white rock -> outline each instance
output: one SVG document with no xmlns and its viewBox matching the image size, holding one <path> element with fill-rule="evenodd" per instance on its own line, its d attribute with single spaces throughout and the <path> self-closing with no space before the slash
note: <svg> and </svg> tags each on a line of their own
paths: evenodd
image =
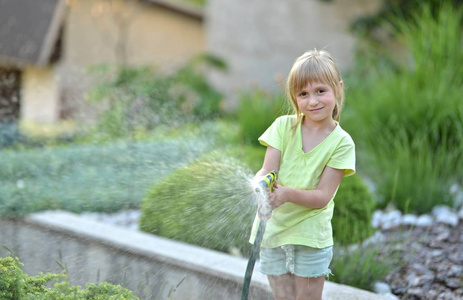
<svg viewBox="0 0 463 300">
<path fill-rule="evenodd" d="M 133 224 L 128 225 L 128 229 L 132 230 L 133 231 L 138 231 L 139 229 L 139 228 L 138 224 L 133 223 Z"/>
<path fill-rule="evenodd" d="M 379 231 L 376 231 L 375 234 L 368 238 L 362 242 L 362 247 L 366 247 L 370 245 L 376 245 L 382 243 L 385 239 L 385 235 Z"/>
<path fill-rule="evenodd" d="M 436 205 L 432 210 L 432 214 L 434 215 L 437 222 L 450 225 L 454 227 L 458 225 L 458 215 L 454 212 L 453 212 L 451 208 L 445 205 Z"/>
<path fill-rule="evenodd" d="M 456 227 L 458 224 L 459 219 L 457 214 L 453 212 L 447 212 L 449 213 L 441 214 L 440 214 L 436 216 L 436 220 L 437 222 L 453 226 L 454 227 Z"/>
<path fill-rule="evenodd" d="M 400 225 L 401 217 L 402 213 L 398 210 L 394 210 L 384 214 L 383 215 L 381 219 L 381 228 L 386 229 L 386 230 L 389 229 L 397 227 Z"/>
<path fill-rule="evenodd" d="M 391 293 L 391 289 L 389 285 L 387 283 L 383 282 L 375 282 L 374 287 L 375 294 L 376 293 L 382 295 L 384 294 Z"/>
<path fill-rule="evenodd" d="M 384 296 L 385 298 L 397 300 L 401 299 L 397 296 L 391 293 L 388 293 L 381 295 Z"/>
<path fill-rule="evenodd" d="M 450 207 L 445 205 L 436 205 L 432 210 L 432 214 L 433 216 L 437 216 L 441 214 L 445 214 L 452 211 Z"/>
<path fill-rule="evenodd" d="M 138 210 L 134 210 L 129 212 L 129 217 L 130 219 L 135 221 L 139 219 L 141 214 L 142 213 Z"/>
<path fill-rule="evenodd" d="M 416 224 L 417 227 L 428 227 L 432 225 L 433 221 L 432 217 L 428 215 L 425 214 L 418 217 Z"/>
<path fill-rule="evenodd" d="M 411 214 L 407 214 L 403 216 L 401 221 L 402 225 L 411 226 L 412 226 L 416 225 L 418 218 L 417 216 Z"/>
<path fill-rule="evenodd" d="M 458 215 L 460 219 L 463 219 L 463 206 L 459 211 Z"/>
<path fill-rule="evenodd" d="M 380 226 L 383 213 L 379 210 L 377 210 L 373 213 L 372 217 L 371 224 L 373 228 L 378 228 Z"/>
</svg>

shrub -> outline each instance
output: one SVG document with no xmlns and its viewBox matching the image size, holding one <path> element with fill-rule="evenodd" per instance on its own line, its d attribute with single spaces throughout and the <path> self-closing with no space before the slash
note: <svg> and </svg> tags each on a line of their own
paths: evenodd
<svg viewBox="0 0 463 300">
<path fill-rule="evenodd" d="M 348 245 L 361 242 L 372 235 L 375 232 L 371 225 L 371 218 L 376 204 L 371 194 L 359 175 L 345 177 L 342 181 L 335 198 L 335 207 L 332 222 L 334 242 L 343 245 Z"/>
<path fill-rule="evenodd" d="M 238 113 L 238 122 L 240 126 L 240 133 L 243 143 L 249 145 L 259 145 L 258 139 L 277 117 L 285 113 L 285 107 L 284 96 L 278 94 L 274 95 L 267 94 L 261 90 L 257 89 L 243 94 L 240 97 L 240 101 Z"/>
<path fill-rule="evenodd" d="M 411 59 L 410 64 L 392 66 L 371 71 L 362 78 L 362 82 L 352 88 L 349 105 L 350 111 L 347 115 L 344 125 L 358 143 L 358 148 L 367 153 L 368 158 L 360 160 L 367 161 L 368 172 L 378 185 L 378 191 L 384 200 L 383 206 L 392 203 L 404 212 L 427 213 L 437 204 L 451 205 L 450 186 L 461 177 L 463 160 L 461 153 L 463 145 L 463 107 L 460 102 L 463 91 L 463 53 L 460 48 L 463 41 L 461 31 L 463 9 L 454 9 L 449 5 L 442 5 L 440 11 L 432 12 L 426 4 L 413 15 L 413 21 L 408 23 L 401 19 L 396 19 L 394 24 L 399 30 L 398 36 L 402 38 Z"/>
<path fill-rule="evenodd" d="M 101 135 L 105 135 L 109 138 L 117 138 L 130 136 L 136 131 L 141 129 L 150 130 L 161 124 L 175 126 L 190 121 L 210 119 L 220 114 L 219 104 L 222 99 L 220 94 L 210 86 L 201 72 L 203 66 L 225 69 L 225 64 L 219 59 L 209 55 L 202 55 L 194 59 L 171 75 L 166 75 L 147 67 L 133 67 L 113 68 L 106 66 L 94 67 L 92 71 L 100 76 L 100 81 L 88 94 L 89 102 L 104 102 L 107 107 L 99 117 L 96 132 Z"/>
<path fill-rule="evenodd" d="M 224 252 L 228 252 L 232 247 L 240 249 L 242 253 L 247 254 L 251 250 L 248 241 L 250 230 L 256 211 L 255 197 L 250 182 L 254 174 L 262 165 L 265 148 L 244 147 L 225 151 L 218 150 L 208 154 L 189 166 L 176 171 L 151 188 L 143 201 L 140 225 L 141 230 L 168 238 Z"/>
<path fill-rule="evenodd" d="M 131 291 L 118 285 L 114 285 L 107 283 L 103 283 L 99 285 L 91 284 L 87 284 L 87 288 L 83 289 L 79 286 L 70 286 L 66 275 L 49 273 L 45 274 L 41 273 L 36 276 L 29 276 L 22 271 L 21 266 L 23 265 L 17 258 L 9 257 L 0 258 L 0 299 L 9 300 L 30 300 L 41 299 L 45 300 L 66 299 L 91 299 L 98 300 L 117 299 L 124 300 L 139 299 Z M 64 277 L 65 281 L 56 283 L 51 288 L 49 282 L 56 280 L 63 279 Z"/>
</svg>

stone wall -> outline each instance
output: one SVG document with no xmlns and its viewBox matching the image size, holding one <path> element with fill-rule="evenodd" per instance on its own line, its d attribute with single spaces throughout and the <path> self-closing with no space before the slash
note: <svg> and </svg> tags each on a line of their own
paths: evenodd
<svg viewBox="0 0 463 300">
<path fill-rule="evenodd" d="M 0 254 L 4 256 L 9 255 L 11 250 L 24 264 L 24 271 L 31 276 L 43 272 L 61 272 L 58 262 L 67 267 L 71 285 L 104 282 L 122 285 L 132 290 L 143 299 L 186 299 L 190 300 L 217 299 L 241 299 L 242 283 L 247 263 L 245 259 L 139 232 L 94 221 L 66 212 L 55 211 L 33 214 L 24 218 L 12 219 L 0 218 Z M 337 299 L 381 300 L 386 298 L 376 294 L 355 288 L 326 281 L 324 290 L 323 299 Z M 272 298 L 267 280 L 264 275 L 255 270 L 253 274 L 249 298 L 255 300 Z M 170 290 L 180 284 L 172 296 L 168 297 Z"/>
<path fill-rule="evenodd" d="M 0 219 L 0 247 L 0 254 L 4 256 L 9 254 L 8 248 L 24 263 L 24 271 L 31 276 L 42 272 L 61 272 L 59 262 L 67 267 L 71 284 L 84 286 L 88 282 L 108 282 L 124 286 L 134 291 L 141 299 L 240 299 L 242 279 L 247 263 L 245 259 L 233 257 L 225 254 L 165 239 L 154 236 L 88 220 L 67 212 L 45 212 L 22 219 Z M 271 299 L 270 292 L 265 278 L 257 272 L 254 276 L 250 292 L 250 299 Z M 170 290 L 180 284 L 170 298 L 168 296 Z"/>
</svg>

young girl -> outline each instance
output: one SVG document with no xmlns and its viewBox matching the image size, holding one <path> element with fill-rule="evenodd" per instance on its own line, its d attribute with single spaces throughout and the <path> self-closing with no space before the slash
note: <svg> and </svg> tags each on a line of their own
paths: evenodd
<svg viewBox="0 0 463 300">
<path fill-rule="evenodd" d="M 332 258 L 332 247 L 333 243 L 331 223 L 334 206 L 333 199 L 343 176 L 355 174 L 355 145 L 349 134 L 342 129 L 339 123 L 341 109 L 344 99 L 342 78 L 334 61 L 327 51 L 310 50 L 297 58 L 289 74 L 286 87 L 288 100 L 294 109 L 295 115 L 280 116 L 259 138 L 260 143 L 267 147 L 262 169 L 255 176 L 256 181 L 274 169 L 278 171 L 278 180 L 273 191 L 268 198 L 272 213 L 268 220 L 261 247 L 259 270 L 267 276 L 275 299 L 321 299 L 325 279 L 330 273 L 329 265 Z M 258 225 L 259 218 L 255 219 L 250 241 L 254 241 Z"/>
</svg>

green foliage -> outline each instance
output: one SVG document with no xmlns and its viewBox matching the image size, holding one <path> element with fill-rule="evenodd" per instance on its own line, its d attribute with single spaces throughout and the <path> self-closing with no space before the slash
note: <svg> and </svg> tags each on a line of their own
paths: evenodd
<svg viewBox="0 0 463 300">
<path fill-rule="evenodd" d="M 171 75 L 166 75 L 147 67 L 135 67 L 113 68 L 102 66 L 93 69 L 93 73 L 99 75 L 100 79 L 98 84 L 88 93 L 89 102 L 102 102 L 108 107 L 99 117 L 98 124 L 96 130 L 100 135 L 105 135 L 111 138 L 127 137 L 132 135 L 135 130 L 151 130 L 161 124 L 176 126 L 192 121 L 209 119 L 217 116 L 220 112 L 221 95 L 210 86 L 202 74 L 204 68 L 226 69 L 225 64 L 216 57 L 209 55 L 203 55 L 197 57 Z"/>
<path fill-rule="evenodd" d="M 371 218 L 376 204 L 372 196 L 367 187 L 363 182 L 360 176 L 356 175 L 344 178 L 342 181 L 335 198 L 335 207 L 332 222 L 334 241 L 342 245 L 348 245 L 361 242 L 372 235 L 374 231 L 371 225 Z"/>
<path fill-rule="evenodd" d="M 463 107 L 460 102 L 463 91 L 463 53 L 460 48 L 463 43 L 461 31 L 463 9 L 454 10 L 450 5 L 442 5 L 438 12 L 433 12 L 428 5 L 418 9 L 413 15 L 412 22 L 397 18 L 394 24 L 398 29 L 411 59 L 410 64 L 389 66 L 385 64 L 379 64 L 379 68 L 361 74 L 361 78 L 352 87 L 349 105 L 343 126 L 350 132 L 362 153 L 367 153 L 367 157 L 359 161 L 369 162 L 364 165 L 378 186 L 378 191 L 384 200 L 383 205 L 392 203 L 405 212 L 427 213 L 437 204 L 452 205 L 449 190 L 451 184 L 461 178 L 463 167 L 461 152 L 463 145 Z M 367 60 L 371 65 L 375 65 L 373 60 Z"/>
<path fill-rule="evenodd" d="M 285 103 L 284 96 L 280 95 L 270 95 L 258 89 L 242 94 L 240 98 L 240 104 L 238 112 L 238 122 L 240 126 L 240 133 L 243 143 L 249 145 L 259 145 L 258 138 L 272 123 L 277 117 L 285 113 Z"/>
<path fill-rule="evenodd" d="M 87 288 L 83 289 L 79 286 L 70 286 L 66 275 L 49 273 L 45 274 L 41 273 L 36 276 L 29 276 L 23 272 L 21 268 L 22 264 L 19 259 L 9 256 L 0 259 L 0 299 L 9 300 L 33 300 L 37 299 L 50 300 L 85 299 L 104 300 L 113 299 L 126 300 L 139 299 L 131 291 L 118 285 L 114 285 L 107 283 L 103 283 L 99 285 L 91 284 L 87 284 Z M 50 281 L 65 279 L 65 281 L 56 283 L 50 288 Z"/>
<path fill-rule="evenodd" d="M 147 189 L 153 184 L 172 171 L 194 159 L 209 147 L 209 142 L 198 138 L 190 137 L 178 140 L 151 142 L 125 143 L 115 143 L 104 145 L 93 145 L 75 146 L 71 148 L 37 149 L 19 152 L 15 151 L 2 151 L 0 158 L 2 169 L 0 173 L 0 215 L 15 216 L 48 209 L 63 209 L 74 212 L 91 211 L 111 212 L 123 209 L 139 207 Z"/>
<path fill-rule="evenodd" d="M 0 120 L 0 148 L 6 147 L 11 145 L 20 141 L 21 139 L 22 138 L 18 129 L 18 124 L 15 122 L 4 122 Z"/>
<path fill-rule="evenodd" d="M 256 204 L 255 197 L 250 181 L 255 173 L 261 166 L 264 154 L 264 148 L 243 147 L 225 151 L 218 150 L 208 154 L 189 166 L 176 171 L 154 186 L 149 190 L 142 204 L 142 213 L 140 221 L 141 230 L 168 238 L 224 252 L 228 252 L 232 248 L 239 248 L 244 255 L 250 252 L 250 245 L 248 241 L 250 230 L 256 211 Z"/>
<path fill-rule="evenodd" d="M 367 15 L 357 19 L 351 25 L 352 29 L 356 32 L 365 36 L 374 37 L 375 28 L 376 29 L 384 25 L 384 23 L 395 24 L 395 19 L 398 17 L 404 18 L 407 22 L 413 19 L 416 13 L 416 10 L 424 4 L 429 6 L 434 12 L 439 10 L 443 3 L 454 6 L 455 8 L 461 6 L 462 2 L 461 0 L 448 0 L 444 1 L 440 0 L 383 0 L 383 4 L 381 9 L 373 15 Z"/>
<path fill-rule="evenodd" d="M 400 263 L 398 255 L 390 250 L 384 251 L 384 249 L 380 249 L 380 245 L 371 245 L 363 247 L 360 245 L 353 245 L 357 247 L 350 247 L 350 249 L 340 248 L 336 248 L 331 265 L 331 268 L 334 275 L 329 279 L 335 282 L 367 290 L 373 290 L 373 284 L 378 281 L 383 281 L 386 275 L 390 272 Z M 385 251 L 389 253 L 388 255 L 384 255 Z M 383 254 L 379 255 L 381 251 Z"/>
</svg>

